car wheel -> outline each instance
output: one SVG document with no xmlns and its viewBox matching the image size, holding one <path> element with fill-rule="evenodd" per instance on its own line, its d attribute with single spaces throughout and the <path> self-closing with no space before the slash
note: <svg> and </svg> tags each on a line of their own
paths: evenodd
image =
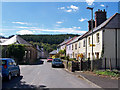
<svg viewBox="0 0 120 90">
<path fill-rule="evenodd" d="M 63 63 L 62 68 L 64 68 L 64 64 Z"/>
<path fill-rule="evenodd" d="M 9 82 L 12 78 L 12 76 L 10 72 L 7 78 L 8 81 L 9 79 Z"/>
<path fill-rule="evenodd" d="M 20 70 L 17 75 L 19 78 L 20 74 Z"/>
<path fill-rule="evenodd" d="M 54 68 L 53 64 L 52 67 Z"/>
</svg>

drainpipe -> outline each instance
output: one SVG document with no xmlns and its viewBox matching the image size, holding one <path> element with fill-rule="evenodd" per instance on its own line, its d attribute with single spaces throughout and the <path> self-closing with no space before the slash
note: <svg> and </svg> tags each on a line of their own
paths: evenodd
<svg viewBox="0 0 120 90">
<path fill-rule="evenodd" d="M 101 53 L 104 53 L 103 50 L 105 51 L 105 49 L 104 49 L 104 32 L 105 32 L 105 29 L 103 29 L 103 32 L 102 32 L 103 34 L 102 34 L 102 52 Z M 105 67 L 105 65 L 102 68 Z M 104 55 L 104 54 L 103 55 Z M 104 56 L 103 57 L 104 57 Z M 102 58 L 103 59 L 103 58 Z M 103 63 L 103 62 L 102 63 Z M 105 63 L 104 63 L 105 64 Z"/>
<path fill-rule="evenodd" d="M 115 49 L 116 57 L 115 55 L 116 63 L 116 70 L 117 68 L 117 53 L 118 55 L 117 50 L 117 45 L 118 43 L 117 40 L 118 42 L 117 38 L 118 34 L 117 36 L 117 29 L 115 29 Z"/>
<path fill-rule="evenodd" d="M 86 38 L 86 59 L 87 57 L 87 36 Z"/>
</svg>

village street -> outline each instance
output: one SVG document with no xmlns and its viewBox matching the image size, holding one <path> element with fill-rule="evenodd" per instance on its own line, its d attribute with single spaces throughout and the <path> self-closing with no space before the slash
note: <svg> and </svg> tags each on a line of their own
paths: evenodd
<svg viewBox="0 0 120 90">
<path fill-rule="evenodd" d="M 65 71 L 64 68 L 53 68 L 51 67 L 51 63 L 46 62 L 45 58 L 43 64 L 33 65 L 20 65 L 21 71 L 21 75 L 20 77 L 16 77 L 11 80 L 12 81 L 3 81 L 2 85 L 3 87 L 1 88 L 39 88 L 37 87 L 42 88 L 99 88 L 94 85 L 90 83 L 89 83 L 86 81 L 71 74 Z"/>
</svg>

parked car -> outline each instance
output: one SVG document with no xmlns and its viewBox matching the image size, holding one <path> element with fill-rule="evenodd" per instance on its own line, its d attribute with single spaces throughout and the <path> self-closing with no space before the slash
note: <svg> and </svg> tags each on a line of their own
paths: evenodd
<svg viewBox="0 0 120 90">
<path fill-rule="evenodd" d="M 53 59 L 52 58 L 48 58 L 47 61 L 48 62 L 52 62 Z"/>
<path fill-rule="evenodd" d="M 53 59 L 52 63 L 52 67 L 64 67 L 64 65 L 61 59 L 57 58 Z"/>
<path fill-rule="evenodd" d="M 20 69 L 18 65 L 17 66 L 14 60 L 15 59 L 9 58 L 2 58 L 0 59 L 2 62 L 2 78 L 7 78 L 9 80 L 13 79 L 12 78 L 12 76 L 20 76 Z"/>
</svg>

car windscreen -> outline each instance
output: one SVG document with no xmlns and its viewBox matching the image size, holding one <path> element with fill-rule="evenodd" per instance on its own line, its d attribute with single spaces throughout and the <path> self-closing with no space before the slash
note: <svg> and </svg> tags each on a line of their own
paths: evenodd
<svg viewBox="0 0 120 90">
<path fill-rule="evenodd" d="M 6 65 L 6 60 L 2 60 L 2 66 Z"/>
<path fill-rule="evenodd" d="M 51 59 L 53 58 L 49 58 L 47 59 Z"/>
<path fill-rule="evenodd" d="M 61 62 L 61 60 L 59 59 L 54 59 L 55 62 Z"/>
</svg>

